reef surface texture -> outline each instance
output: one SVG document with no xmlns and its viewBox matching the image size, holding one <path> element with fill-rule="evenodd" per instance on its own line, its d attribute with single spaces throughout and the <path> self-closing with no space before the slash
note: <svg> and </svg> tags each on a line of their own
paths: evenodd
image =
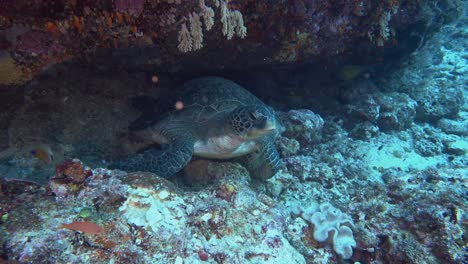
<svg viewBox="0 0 468 264">
<path fill-rule="evenodd" d="M 102 66 L 132 69 L 151 66 L 154 70 L 174 72 L 204 70 L 241 69 L 249 67 L 332 61 L 336 59 L 336 63 L 350 57 L 366 58 L 370 61 L 382 60 L 385 48 L 397 46 L 404 47 L 409 38 L 412 42 L 424 41 L 425 37 L 454 15 L 457 1 L 367 0 L 352 1 L 322 0 L 195 0 L 191 1 L 171 0 L 114 0 L 79 1 L 73 0 L 2 0 L 0 4 L 0 86 L 6 86 L 24 83 L 53 65 L 74 58 L 93 62 Z"/>
</svg>

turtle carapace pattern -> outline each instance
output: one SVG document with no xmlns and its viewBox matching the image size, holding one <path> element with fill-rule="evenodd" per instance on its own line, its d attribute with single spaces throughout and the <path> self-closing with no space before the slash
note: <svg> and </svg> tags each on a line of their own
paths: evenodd
<svg viewBox="0 0 468 264">
<path fill-rule="evenodd" d="M 265 104 L 251 93 L 232 81 L 218 77 L 202 77 L 187 82 L 182 86 L 183 95 L 174 101 L 178 101 L 178 107 L 165 114 L 159 122 L 137 133 L 148 140 L 162 145 L 162 149 L 152 148 L 115 162 L 111 167 L 129 171 L 150 171 L 161 177 L 169 177 L 183 169 L 190 161 L 193 155 L 213 159 L 235 159 L 243 164 L 249 171 L 252 177 L 259 178 L 270 178 L 283 166 L 275 145 L 275 138 L 278 134 L 278 122 L 273 109 Z"/>
</svg>

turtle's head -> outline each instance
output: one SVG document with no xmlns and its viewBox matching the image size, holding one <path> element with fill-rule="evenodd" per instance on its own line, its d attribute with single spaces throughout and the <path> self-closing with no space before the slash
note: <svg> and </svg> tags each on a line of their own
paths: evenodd
<svg viewBox="0 0 468 264">
<path fill-rule="evenodd" d="M 229 117 L 229 124 L 235 133 L 241 136 L 246 138 L 253 139 L 272 133 L 276 128 L 276 120 L 275 115 L 273 109 L 266 106 L 260 105 L 252 105 L 250 106 L 242 106 L 237 108 L 233 110 Z"/>
</svg>

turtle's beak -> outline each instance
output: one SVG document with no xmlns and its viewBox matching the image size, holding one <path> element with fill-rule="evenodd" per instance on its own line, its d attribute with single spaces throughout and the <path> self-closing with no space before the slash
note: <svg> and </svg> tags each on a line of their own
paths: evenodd
<svg viewBox="0 0 468 264">
<path fill-rule="evenodd" d="M 265 124 L 263 127 L 259 129 L 255 129 L 251 131 L 250 136 L 254 137 L 258 137 L 270 134 L 276 129 L 276 123 L 268 120 L 267 121 L 266 119 Z"/>
</svg>

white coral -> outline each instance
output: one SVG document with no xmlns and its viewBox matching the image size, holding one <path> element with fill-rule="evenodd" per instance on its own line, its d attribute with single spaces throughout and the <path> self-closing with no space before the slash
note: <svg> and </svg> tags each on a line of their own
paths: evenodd
<svg viewBox="0 0 468 264">
<path fill-rule="evenodd" d="M 193 47 L 192 45 L 193 50 L 197 50 L 202 48 L 203 44 L 203 40 L 202 23 L 201 23 L 199 15 L 197 13 L 193 13 L 189 15 L 190 27 L 190 33 L 192 37 L 193 41 Z"/>
<path fill-rule="evenodd" d="M 211 7 L 207 6 L 206 5 L 204 0 L 200 0 L 199 4 L 201 9 L 202 9 L 202 16 L 204 20 L 205 26 L 207 31 L 211 30 L 214 24 L 214 11 Z"/>
<path fill-rule="evenodd" d="M 243 17 L 240 11 L 236 10 L 232 11 L 228 9 L 226 1 L 222 1 L 221 6 L 221 21 L 223 25 L 223 29 L 222 31 L 224 36 L 226 36 L 228 40 L 231 40 L 235 33 L 239 38 L 245 38 L 247 34 L 247 28 L 245 27 Z"/>
<path fill-rule="evenodd" d="M 221 21 L 223 26 L 222 31 L 223 35 L 225 36 L 229 34 L 230 26 L 230 13 L 227 7 L 227 3 L 224 1 L 222 1 L 220 9 L 221 9 Z"/>
<path fill-rule="evenodd" d="M 350 227 L 355 225 L 350 217 L 328 203 L 324 203 L 319 206 L 319 210 L 309 215 L 312 212 L 304 213 L 306 220 L 311 222 L 314 226 L 313 238 L 319 242 L 323 242 L 327 240 L 331 231 L 332 235 L 333 247 L 336 253 L 344 259 L 348 259 L 352 257 L 353 251 L 353 247 L 356 247 L 356 241 L 354 240 L 353 233 Z"/>
<path fill-rule="evenodd" d="M 190 30 L 188 30 L 185 22 L 182 24 L 178 39 L 179 41 L 178 47 L 180 51 L 185 52 L 201 49 L 203 46 L 203 34 L 201 18 L 203 18 L 207 32 L 214 26 L 214 10 L 205 4 L 205 0 L 199 0 L 200 13 L 192 12 L 194 13 L 189 14 L 188 19 Z M 244 39 L 247 35 L 247 28 L 245 27 L 243 17 L 240 11 L 236 10 L 233 11 L 228 8 L 227 1 L 215 1 L 217 7 L 220 3 L 222 30 L 223 35 L 230 41 L 234 35 Z"/>
<path fill-rule="evenodd" d="M 183 23 L 179 32 L 178 41 L 179 41 L 178 48 L 180 51 L 185 52 L 192 50 L 192 38 L 190 33 L 187 28 L 186 23 Z"/>
<path fill-rule="evenodd" d="M 243 17 L 240 11 L 236 10 L 231 13 L 233 15 L 231 15 L 233 22 L 234 24 L 235 22 L 235 27 L 236 35 L 242 39 L 246 37 L 247 33 L 247 29 L 244 24 Z"/>
</svg>

